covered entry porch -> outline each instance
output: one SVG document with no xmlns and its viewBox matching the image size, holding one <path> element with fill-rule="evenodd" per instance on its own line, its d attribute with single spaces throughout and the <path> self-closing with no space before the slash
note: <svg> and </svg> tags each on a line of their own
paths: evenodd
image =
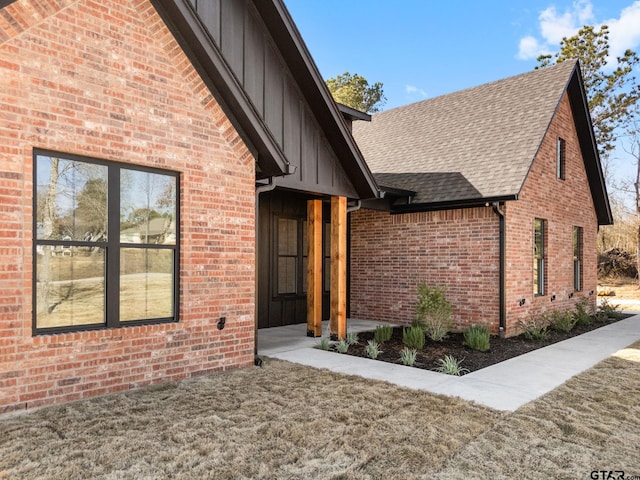
<svg viewBox="0 0 640 480">
<path fill-rule="evenodd" d="M 306 324 L 306 335 L 310 337 L 321 337 L 323 332 L 322 320 L 327 320 L 331 338 L 340 339 L 346 337 L 347 311 L 347 198 L 343 196 L 320 196 L 278 189 L 260 194 L 258 206 L 257 258 L 257 327 L 261 329 Z"/>
</svg>

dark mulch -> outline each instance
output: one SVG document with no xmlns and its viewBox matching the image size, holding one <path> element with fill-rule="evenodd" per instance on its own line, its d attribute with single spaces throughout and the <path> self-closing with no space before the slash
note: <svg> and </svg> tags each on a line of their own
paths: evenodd
<svg viewBox="0 0 640 480">
<path fill-rule="evenodd" d="M 622 315 L 617 319 L 610 318 L 606 323 L 593 322 L 589 325 L 578 325 L 569 333 L 550 330 L 548 338 L 544 340 L 526 340 L 523 335 L 507 338 L 491 336 L 490 351 L 486 352 L 480 352 L 464 346 L 463 333 L 451 333 L 447 338 L 440 342 L 435 342 L 427 338 L 423 349 L 418 353 L 414 367 L 424 369 L 435 370 L 438 365 L 437 361 L 447 355 L 451 355 L 457 359 L 462 361 L 461 366 L 472 372 L 523 354 L 596 329 L 630 316 L 631 315 Z M 402 327 L 395 327 L 391 340 L 381 345 L 382 352 L 376 360 L 392 363 L 401 364 L 401 352 L 404 347 L 402 340 Z M 363 332 L 358 334 L 359 341 L 357 345 L 350 346 L 347 355 L 369 358 L 364 350 L 368 340 L 375 338 L 373 332 Z"/>
</svg>

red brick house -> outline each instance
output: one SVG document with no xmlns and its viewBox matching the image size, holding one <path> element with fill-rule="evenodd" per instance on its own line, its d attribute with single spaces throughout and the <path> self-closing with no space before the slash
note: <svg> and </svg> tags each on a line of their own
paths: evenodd
<svg viewBox="0 0 640 480">
<path fill-rule="evenodd" d="M 382 190 L 388 191 L 385 198 L 363 203 L 366 208 L 351 215 L 350 316 L 396 322 L 412 322 L 418 282 L 444 286 L 453 305 L 456 325 L 460 330 L 471 324 L 487 324 L 493 332 L 510 336 L 518 333 L 517 322 L 543 310 L 572 308 L 583 297 L 595 303 L 596 277 L 596 238 L 599 225 L 612 224 L 612 217 L 590 120 L 579 64 L 569 62 L 373 115 L 372 121 L 354 123 L 353 134 Z"/>
<path fill-rule="evenodd" d="M 516 153 L 524 185 L 513 191 L 472 191 L 485 188 L 463 169 L 391 171 L 368 148 L 364 130 L 354 129 L 385 188 L 379 187 L 350 132 L 352 122 L 370 117 L 334 103 L 282 0 L 3 0 L 0 9 L 0 413 L 78 399 L 253 364 L 258 328 L 306 322 L 308 335 L 320 336 L 322 319 L 329 319 L 332 336 L 345 336 L 349 279 L 352 316 L 383 320 L 410 320 L 416 282 L 421 279 L 450 286 L 459 322 L 495 321 L 502 309 L 496 294 L 502 264 L 506 271 L 503 308 L 509 327 L 533 305 L 540 308 L 555 294 L 557 304 L 567 304 L 595 287 L 595 229 L 611 220 L 577 67 L 555 67 L 521 77 L 530 80 L 503 102 L 509 122 L 497 125 L 490 143 L 476 136 L 477 151 L 488 152 L 505 141 L 497 132 L 509 131 L 529 141 L 521 153 L 510 144 L 508 162 L 500 164 L 483 157 L 487 177 L 510 170 Z M 545 248 L 540 298 L 531 293 L 532 217 L 546 219 L 542 232 Z M 580 292 L 569 301 L 572 261 L 566 258 L 566 225 L 582 227 Z M 565 181 L 557 184 L 548 178 L 557 134 L 564 139 Z M 440 184 L 458 184 L 466 194 L 455 200 L 431 196 Z M 418 132 L 399 147 L 424 148 L 424 137 Z M 403 108 L 373 117 L 372 128 Z M 512 303 L 525 297 L 525 306 L 516 308 Z M 536 122 L 521 121 L 523 110 Z M 350 244 L 351 276 L 346 276 Z M 440 145 L 452 151 L 455 142 Z"/>
<path fill-rule="evenodd" d="M 253 365 L 257 321 L 256 302 L 263 302 L 266 326 L 306 318 L 307 303 L 317 325 L 321 318 L 323 297 L 327 297 L 325 316 L 331 315 L 334 335 L 343 335 L 346 327 L 346 221 L 348 204 L 378 195 L 377 187 L 349 133 L 349 121 L 360 114 L 337 109 L 281 0 L 4 0 L 0 6 L 0 412 L 62 402 L 210 372 Z M 323 294 L 322 264 L 332 297 Z M 313 251 L 303 247 L 303 237 L 313 239 Z M 311 275 L 302 275 L 309 263 Z"/>
</svg>

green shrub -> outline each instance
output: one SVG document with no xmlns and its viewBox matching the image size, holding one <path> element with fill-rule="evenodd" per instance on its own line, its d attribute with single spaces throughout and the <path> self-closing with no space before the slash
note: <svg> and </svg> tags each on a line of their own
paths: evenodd
<svg viewBox="0 0 640 480">
<path fill-rule="evenodd" d="M 329 338 L 327 337 L 322 337 L 317 347 L 318 348 L 325 351 L 329 350 L 330 343 L 329 342 Z"/>
<path fill-rule="evenodd" d="M 349 346 L 355 345 L 358 343 L 359 339 L 358 334 L 355 332 L 347 332 L 346 338 L 346 342 L 350 345 Z"/>
<path fill-rule="evenodd" d="M 415 349 L 411 349 L 405 346 L 401 352 L 401 358 L 402 364 L 408 366 L 412 366 L 414 365 L 416 360 L 417 352 Z"/>
<path fill-rule="evenodd" d="M 388 341 L 391 339 L 393 332 L 393 327 L 389 325 L 378 325 L 374 332 L 374 336 L 375 340 L 379 343 L 383 343 Z"/>
<path fill-rule="evenodd" d="M 548 338 L 549 334 L 548 330 L 549 322 L 549 317 L 545 314 L 538 315 L 531 315 L 527 322 L 521 321 L 518 322 L 518 326 L 526 340 L 544 340 Z"/>
<path fill-rule="evenodd" d="M 439 365 L 436 369 L 436 371 L 450 375 L 460 376 L 461 375 L 469 372 L 469 370 L 461 367 L 462 361 L 460 361 L 451 355 L 446 355 L 437 361 L 438 365 Z"/>
<path fill-rule="evenodd" d="M 437 286 L 430 287 L 423 282 L 418 285 L 418 300 L 416 308 L 416 323 L 422 325 L 425 333 L 429 338 L 435 341 L 440 341 L 444 339 L 452 328 L 452 308 L 450 303 L 446 298 L 444 289 Z"/>
<path fill-rule="evenodd" d="M 343 339 L 336 343 L 336 348 L 339 353 L 347 353 L 349 347 L 349 343 L 344 339 Z"/>
<path fill-rule="evenodd" d="M 372 359 L 376 359 L 381 352 L 382 354 L 382 350 L 380 350 L 380 346 L 378 342 L 375 340 L 369 340 L 365 348 L 365 351 L 368 357 Z"/>
<path fill-rule="evenodd" d="M 587 298 L 584 297 L 576 302 L 575 306 L 576 310 L 574 314 L 576 321 L 576 325 L 590 325 L 593 321 L 593 320 L 588 310 L 589 308 L 589 302 Z"/>
<path fill-rule="evenodd" d="M 550 324 L 553 329 L 557 331 L 564 332 L 570 332 L 575 326 L 577 322 L 577 317 L 571 311 L 567 310 L 563 311 L 559 310 L 554 310 L 551 315 Z"/>
<path fill-rule="evenodd" d="M 614 305 L 610 304 L 606 298 L 602 298 L 600 302 L 598 309 L 598 314 L 602 314 L 597 317 L 603 321 L 608 321 L 609 318 L 620 319 L 622 314 L 619 310 L 619 305 Z"/>
<path fill-rule="evenodd" d="M 490 334 L 486 325 L 473 325 L 468 327 L 464 333 L 464 344 L 470 348 L 477 351 L 484 352 L 490 350 Z"/>
<path fill-rule="evenodd" d="M 422 349 L 424 347 L 425 339 L 425 334 L 422 328 L 418 326 L 412 326 L 410 327 L 405 327 L 403 330 L 403 343 L 406 347 L 411 348 L 418 350 Z"/>
</svg>

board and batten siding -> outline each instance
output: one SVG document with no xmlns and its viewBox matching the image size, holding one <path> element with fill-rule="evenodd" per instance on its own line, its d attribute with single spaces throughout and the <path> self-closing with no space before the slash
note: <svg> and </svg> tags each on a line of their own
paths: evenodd
<svg viewBox="0 0 640 480">
<path fill-rule="evenodd" d="M 295 190 L 327 195 L 339 195 L 351 198 L 359 198 L 356 191 L 331 147 L 276 45 L 266 27 L 252 3 L 247 0 L 189 0 L 238 82 L 243 87 L 253 106 L 289 162 L 296 167 L 295 173 L 278 179 L 277 185 Z"/>
</svg>

